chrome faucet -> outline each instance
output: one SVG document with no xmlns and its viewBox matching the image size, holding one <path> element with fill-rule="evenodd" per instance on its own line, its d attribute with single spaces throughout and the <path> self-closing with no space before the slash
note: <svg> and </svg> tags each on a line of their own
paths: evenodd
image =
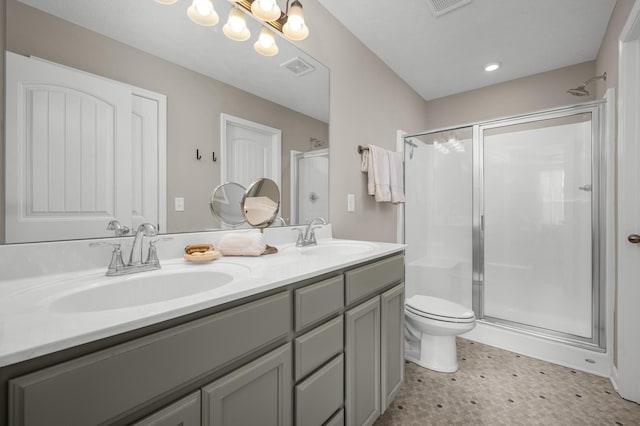
<svg viewBox="0 0 640 426">
<path fill-rule="evenodd" d="M 121 243 L 99 242 L 90 243 L 90 247 L 109 245 L 113 246 L 113 250 L 111 260 L 106 273 L 107 276 L 117 276 L 158 269 L 161 267 L 156 250 L 156 241 L 150 241 L 147 258 L 143 263 L 142 258 L 142 254 L 143 240 L 144 236 L 151 237 L 157 235 L 156 229 L 152 224 L 144 223 L 138 227 L 132 244 L 130 256 L 128 264 L 125 264 L 122 258 Z"/>
<path fill-rule="evenodd" d="M 292 228 L 298 232 L 298 237 L 296 243 L 296 247 L 303 247 L 313 245 L 317 245 L 315 234 L 314 230 L 320 228 L 320 226 L 313 226 L 317 223 L 324 225 L 328 224 L 325 219 L 321 217 L 315 217 L 307 222 L 304 229 L 304 233 L 302 228 Z"/>
<path fill-rule="evenodd" d="M 142 244 L 144 236 L 151 237 L 157 235 L 157 231 L 153 225 L 149 223 L 142 223 L 137 229 L 132 246 L 129 259 L 127 266 L 132 267 L 142 265 Z"/>
</svg>

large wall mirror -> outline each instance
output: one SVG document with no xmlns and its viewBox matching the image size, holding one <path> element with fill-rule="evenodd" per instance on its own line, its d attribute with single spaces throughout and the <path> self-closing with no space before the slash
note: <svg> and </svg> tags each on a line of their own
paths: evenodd
<svg viewBox="0 0 640 426">
<path fill-rule="evenodd" d="M 247 17 L 251 37 L 245 42 L 233 41 L 224 36 L 222 29 L 232 6 L 229 2 L 214 2 L 221 21 L 214 27 L 197 26 L 185 14 L 191 0 L 179 0 L 173 5 L 164 5 L 152 0 L 6 0 L 6 58 L 13 54 L 33 58 L 136 88 L 144 95 L 145 91 L 162 96 L 166 101 L 165 151 L 159 156 L 164 162 L 157 171 L 146 168 L 142 187 L 156 175 L 164 187 L 161 198 L 166 205 L 159 214 L 164 224 L 159 231 L 166 233 L 190 232 L 225 228 L 219 219 L 211 214 L 209 206 L 212 191 L 225 181 L 221 172 L 232 170 L 237 166 L 251 171 L 240 148 L 231 162 L 227 157 L 230 142 L 222 137 L 243 139 L 243 131 L 225 132 L 223 116 L 280 131 L 280 146 L 275 177 L 281 191 L 280 216 L 290 225 L 303 223 L 309 214 L 318 215 L 317 206 L 328 201 L 329 69 L 282 37 L 276 36 L 279 54 L 269 57 L 258 54 L 253 46 L 260 32 L 261 25 Z M 106 221 L 103 235 L 85 235 L 75 227 L 75 235 L 47 237 L 46 228 L 28 241 L 43 241 L 109 236 Z M 55 163 L 61 175 L 72 175 L 64 170 L 65 155 L 59 154 L 46 159 L 39 157 L 38 171 Z M 14 106 L 8 104 L 11 90 L 7 82 L 7 124 Z M 5 182 L 8 189 L 19 177 L 7 173 Z M 143 192 L 133 178 L 131 191 Z M 11 165 L 1 164 L 3 174 L 14 169 Z M 256 176 L 249 176 L 242 185 L 247 186 Z M 5 145 L 9 147 L 11 135 L 7 131 Z M 12 207 L 7 203 L 1 219 Z M 310 167 L 307 160 L 312 157 L 317 159 Z M 307 21 L 312 27 L 313 17 L 307 17 Z"/>
</svg>

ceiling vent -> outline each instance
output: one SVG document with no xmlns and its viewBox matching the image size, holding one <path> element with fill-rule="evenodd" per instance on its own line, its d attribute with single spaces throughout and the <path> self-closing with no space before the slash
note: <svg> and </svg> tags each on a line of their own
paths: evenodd
<svg viewBox="0 0 640 426">
<path fill-rule="evenodd" d="M 428 5 L 429 5 L 434 16 L 438 17 L 470 3 L 472 0 L 427 0 Z"/>
<path fill-rule="evenodd" d="M 297 76 L 301 76 L 309 73 L 314 71 L 315 69 L 313 66 L 304 60 L 298 57 L 295 57 L 281 64 L 281 66 L 287 69 Z"/>
</svg>

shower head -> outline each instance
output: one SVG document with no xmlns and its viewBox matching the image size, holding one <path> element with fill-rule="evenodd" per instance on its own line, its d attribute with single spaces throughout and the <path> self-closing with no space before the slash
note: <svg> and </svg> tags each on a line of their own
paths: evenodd
<svg viewBox="0 0 640 426">
<path fill-rule="evenodd" d="M 568 93 L 575 96 L 585 96 L 589 95 L 589 93 L 586 89 L 584 84 L 579 86 L 578 87 L 567 90 L 567 94 Z"/>
<path fill-rule="evenodd" d="M 606 81 L 606 72 L 601 75 L 592 77 L 584 82 L 583 84 L 575 88 L 574 88 L 567 90 L 567 93 L 576 96 L 585 96 L 589 95 L 588 89 L 587 91 L 585 86 L 592 82 L 599 79 L 602 79 Z"/>
</svg>

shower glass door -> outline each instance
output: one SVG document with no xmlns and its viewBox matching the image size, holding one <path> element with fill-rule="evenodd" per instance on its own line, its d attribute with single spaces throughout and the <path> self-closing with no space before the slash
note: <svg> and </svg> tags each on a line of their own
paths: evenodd
<svg viewBox="0 0 640 426">
<path fill-rule="evenodd" d="M 589 344 L 598 344 L 599 310 L 597 256 L 597 204 L 597 162 L 593 161 L 599 129 L 596 108 L 591 107 L 483 125 L 477 128 L 479 138 L 476 173 L 476 241 L 479 250 L 476 259 L 477 278 L 474 297 L 474 308 L 483 320 Z"/>
</svg>

